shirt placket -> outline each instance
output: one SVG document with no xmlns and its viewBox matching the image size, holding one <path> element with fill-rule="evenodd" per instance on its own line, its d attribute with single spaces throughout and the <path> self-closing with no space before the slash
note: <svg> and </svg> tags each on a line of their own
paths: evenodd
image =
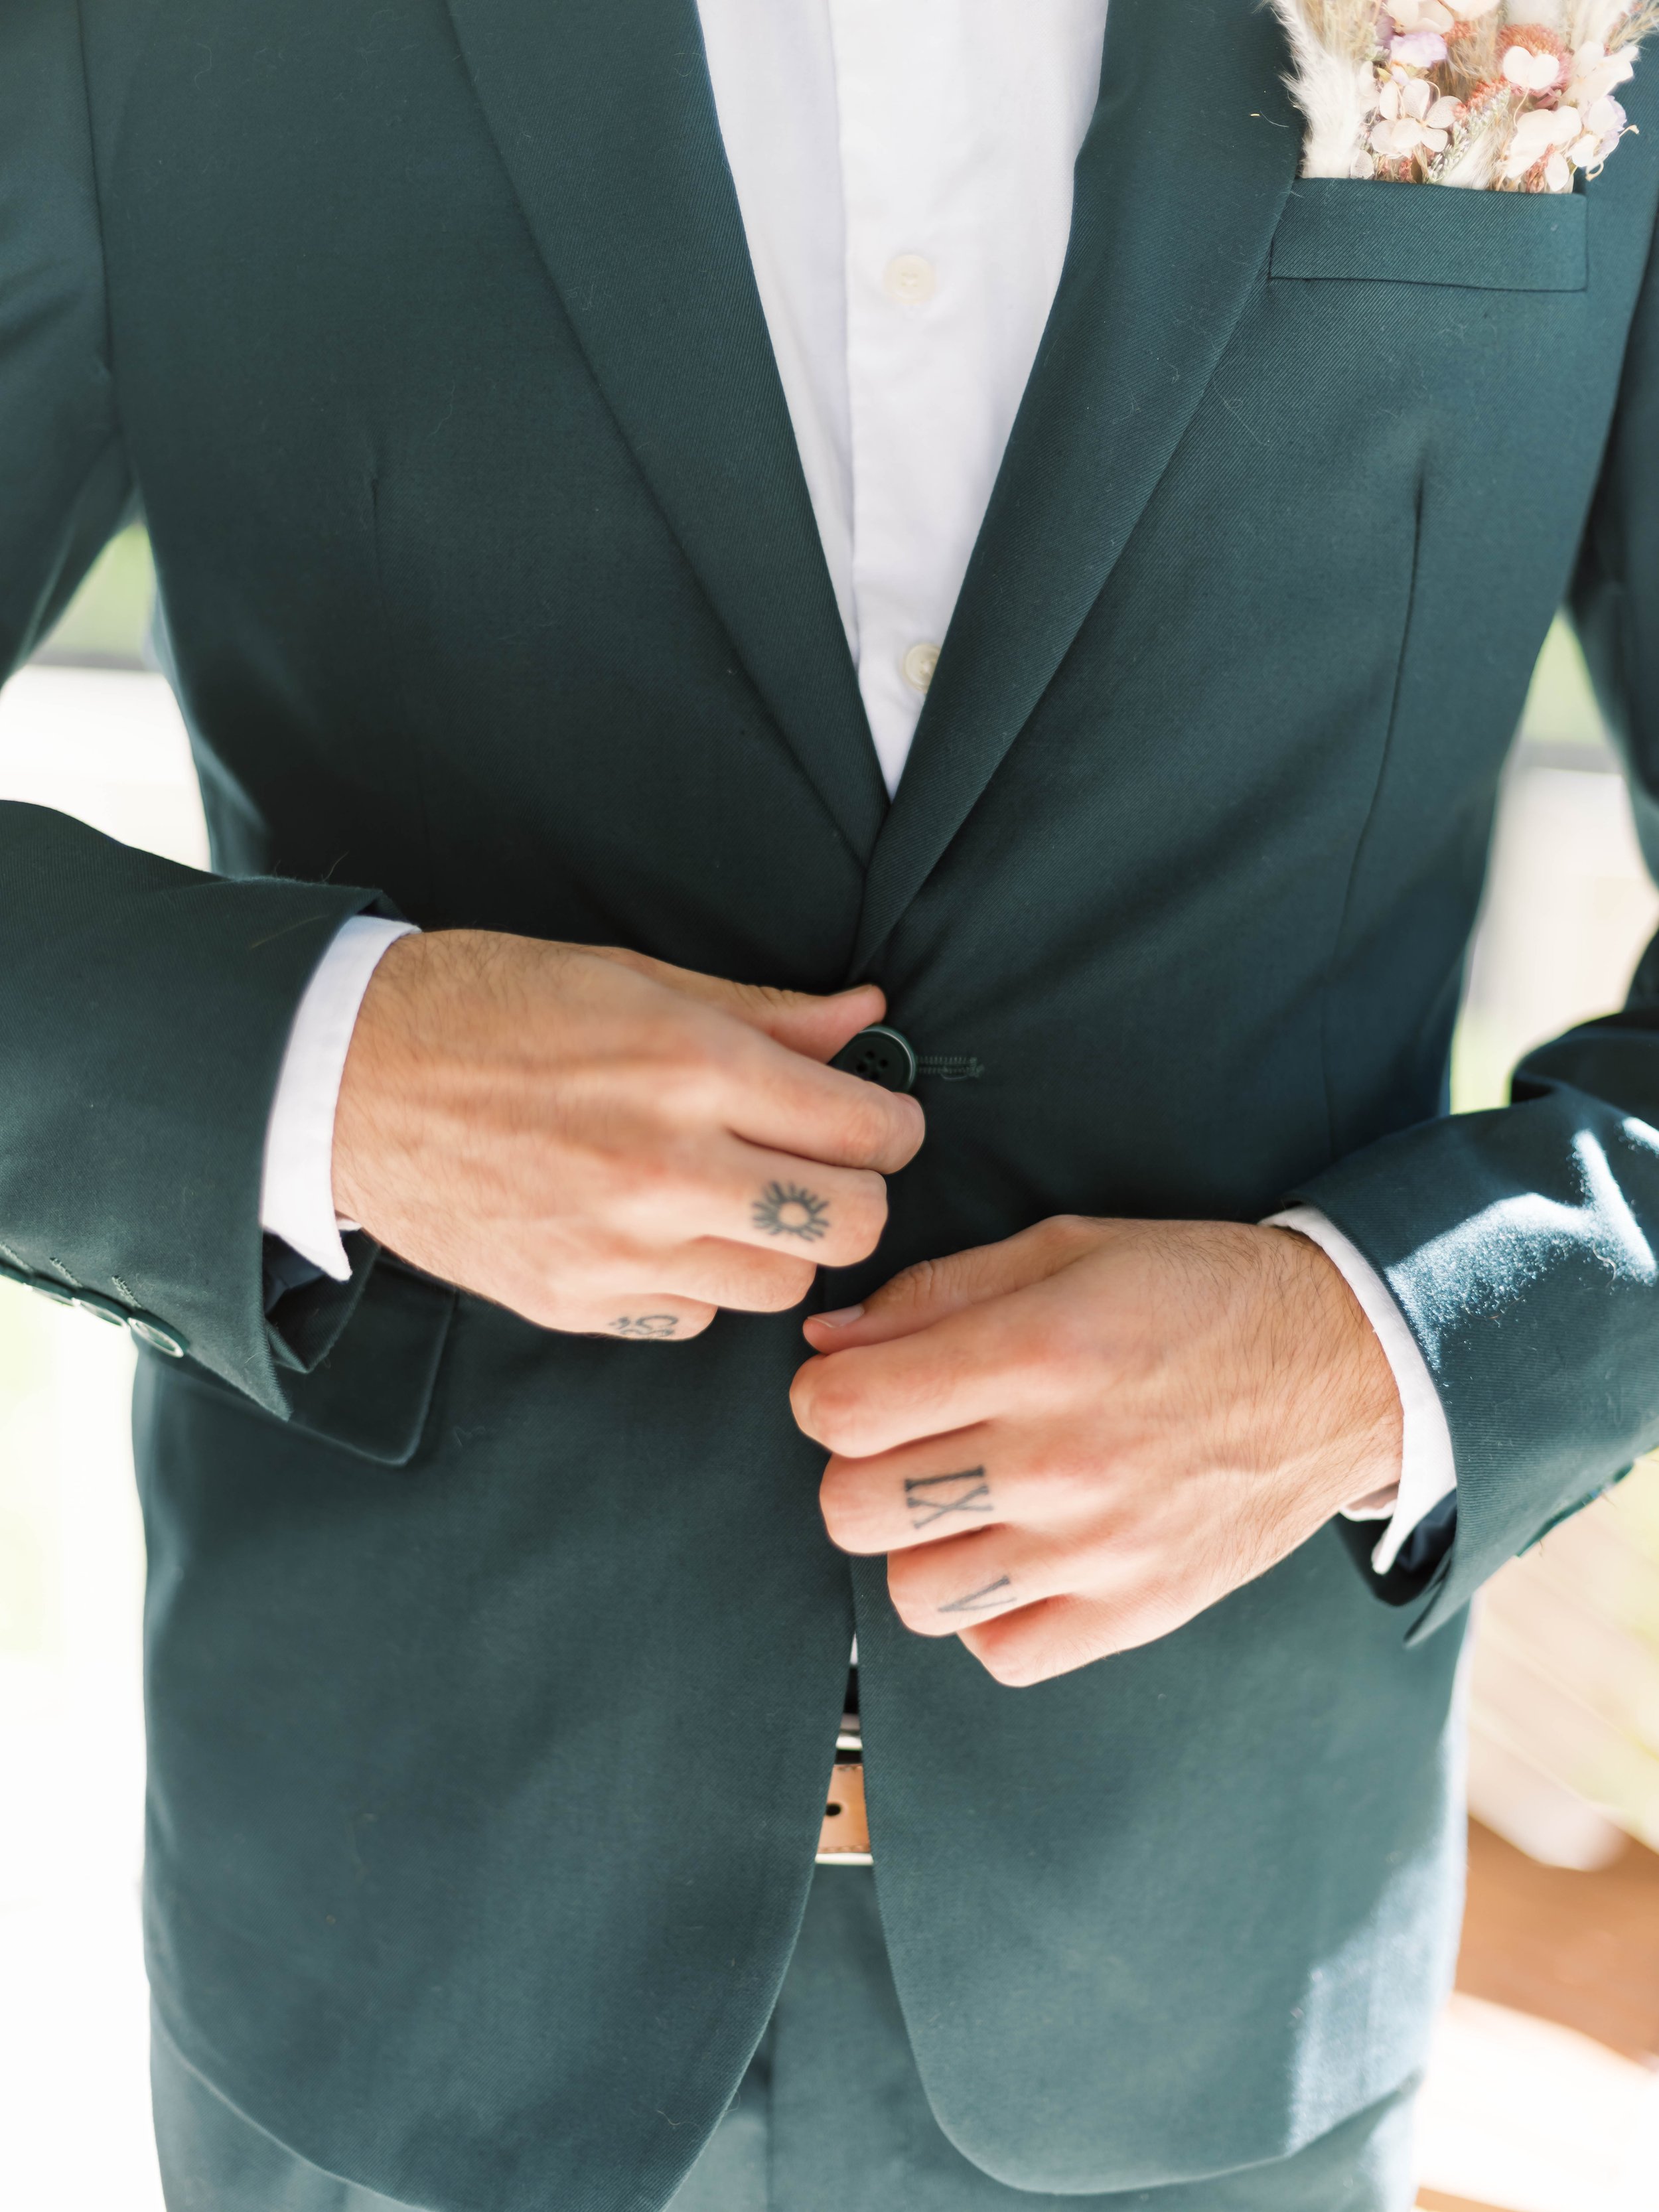
<svg viewBox="0 0 1659 2212">
<path fill-rule="evenodd" d="M 850 413 L 854 601 L 857 617 L 860 685 L 883 772 L 891 791 L 903 766 L 978 526 L 970 471 L 962 465 L 984 437 L 976 320 L 981 310 L 975 234 L 984 214 L 971 165 L 962 157 L 975 137 L 957 0 L 931 0 L 928 7 L 895 6 L 890 0 L 831 0 L 846 222 L 847 343 Z"/>
</svg>

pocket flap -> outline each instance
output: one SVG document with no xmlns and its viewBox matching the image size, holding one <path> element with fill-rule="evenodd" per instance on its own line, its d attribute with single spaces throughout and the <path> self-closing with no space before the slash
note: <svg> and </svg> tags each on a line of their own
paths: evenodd
<svg viewBox="0 0 1659 2212">
<path fill-rule="evenodd" d="M 384 1464 L 407 1465 L 420 1444 L 457 1301 L 454 1289 L 410 1271 L 381 1252 L 352 1316 L 337 1342 L 309 1373 L 283 1377 L 292 1426 Z"/>
<path fill-rule="evenodd" d="M 1376 181 L 1303 179 L 1287 201 L 1272 242 L 1270 278 L 1402 283 L 1518 291 L 1584 290 L 1588 283 L 1587 198 L 1579 194 L 1524 194 Z"/>
<path fill-rule="evenodd" d="M 458 1300 L 454 1288 L 412 1271 L 381 1250 L 367 1270 L 359 1269 L 349 1319 L 313 1366 L 281 1376 L 289 1410 L 282 1425 L 385 1466 L 406 1466 L 420 1447 Z M 270 1423 L 280 1419 L 191 1360 L 167 1365 L 150 1356 L 170 1385 L 190 1384 L 240 1408 L 249 1418 Z"/>
</svg>

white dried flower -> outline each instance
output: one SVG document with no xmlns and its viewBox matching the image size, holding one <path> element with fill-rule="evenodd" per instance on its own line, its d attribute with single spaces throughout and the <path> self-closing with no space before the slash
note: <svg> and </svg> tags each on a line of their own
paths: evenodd
<svg viewBox="0 0 1659 2212">
<path fill-rule="evenodd" d="M 1523 92 L 1542 94 L 1552 91 L 1560 83 L 1566 66 L 1561 58 L 1549 52 L 1537 52 L 1522 46 L 1511 46 L 1503 56 L 1502 69 L 1505 80 Z"/>
<path fill-rule="evenodd" d="M 1596 173 L 1631 126 L 1615 93 L 1632 76 L 1643 42 L 1659 31 L 1659 0 L 1267 0 L 1288 35 L 1292 62 L 1290 87 L 1307 120 L 1302 172 L 1307 177 L 1362 179 L 1374 175 L 1462 188 L 1566 191 L 1581 174 Z"/>
<path fill-rule="evenodd" d="M 1449 125 L 1456 118 L 1458 103 L 1437 95 L 1436 88 L 1427 78 L 1395 78 L 1385 83 L 1379 104 L 1379 119 L 1370 136 L 1370 148 L 1386 161 L 1410 160 L 1419 154 L 1439 155 L 1449 143 Z"/>
<path fill-rule="evenodd" d="M 1577 109 L 1564 105 L 1555 109 L 1528 109 L 1517 119 L 1501 172 L 1506 181 L 1517 182 L 1542 162 L 1553 167 L 1553 159 L 1582 134 L 1584 122 Z M 1551 190 L 1565 190 L 1566 186 L 1551 180 Z"/>
<path fill-rule="evenodd" d="M 1581 106 L 1590 106 L 1630 79 L 1634 73 L 1635 54 L 1628 46 L 1609 55 L 1599 41 L 1591 41 L 1580 47 L 1573 58 L 1567 95 Z"/>
</svg>

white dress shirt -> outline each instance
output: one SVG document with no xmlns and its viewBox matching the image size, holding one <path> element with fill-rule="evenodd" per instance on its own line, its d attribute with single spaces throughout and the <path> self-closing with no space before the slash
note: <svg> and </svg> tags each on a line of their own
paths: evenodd
<svg viewBox="0 0 1659 2212">
<path fill-rule="evenodd" d="M 1073 166 L 1096 106 L 1107 0 L 698 0 L 710 76 L 755 276 L 825 555 L 884 775 L 896 789 L 1058 284 L 1070 228 Z M 333 1115 L 354 1021 L 374 965 L 399 928 L 366 918 L 347 924 L 319 968 L 295 1021 L 270 1124 L 262 1214 L 264 1227 L 337 1279 L 348 1273 L 331 1205 Z M 1455 1486 L 1450 1435 L 1425 1362 L 1386 1285 L 1340 1231 L 1311 1208 L 1273 1218 L 1316 1241 L 1347 1279 L 1390 1360 L 1405 1415 L 1400 1489 L 1350 1507 L 1352 1517 L 1389 1520 L 1374 1561 L 1384 1571 L 1418 1521 Z"/>
</svg>

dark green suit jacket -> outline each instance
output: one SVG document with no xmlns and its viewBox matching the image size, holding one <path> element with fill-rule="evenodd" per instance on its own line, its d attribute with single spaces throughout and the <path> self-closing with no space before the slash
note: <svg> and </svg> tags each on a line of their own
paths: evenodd
<svg viewBox="0 0 1659 2212">
<path fill-rule="evenodd" d="M 1638 73 L 1634 137 L 1583 197 L 1534 198 L 1296 179 L 1299 142 L 1273 21 L 1244 0 L 1115 0 L 1064 280 L 896 801 L 887 806 L 769 353 L 688 0 L 8 0 L 0 15 L 0 655 L 25 654 L 113 527 L 142 505 L 214 832 L 216 873 L 198 876 L 31 807 L 0 807 L 0 1264 L 173 1332 L 189 1357 L 144 1356 L 137 1432 L 151 1552 L 149 1940 L 161 2020 L 224 2094 L 313 2161 L 441 2212 L 653 2212 L 696 2154 L 760 2033 L 802 1909 L 855 1614 L 882 1906 L 915 2051 L 941 2124 L 972 2160 L 1036 2191 L 1126 2190 L 1282 2155 L 1416 2068 L 1455 1941 L 1457 1759 L 1448 1723 L 1463 1606 L 1483 1578 L 1659 1437 L 1659 963 L 1624 1012 L 1534 1055 L 1506 1111 L 1445 1118 L 1447 1048 L 1501 766 L 1539 641 L 1570 587 L 1649 823 L 1659 781 L 1659 281 L 1645 281 L 1659 188 L 1659 58 Z M 879 1565 L 848 1570 L 817 1519 L 819 1457 L 789 1420 L 799 1319 L 732 1317 L 671 1349 L 554 1337 L 362 1251 L 353 1285 L 263 1302 L 258 1197 L 266 1111 L 295 1006 L 340 921 L 376 905 L 420 921 L 631 945 L 700 969 L 819 990 L 873 975 L 921 1050 L 977 1057 L 982 1079 L 926 1089 L 930 1133 L 875 1261 L 824 1286 L 840 1302 L 906 1261 L 1003 1236 L 1055 1211 L 1254 1219 L 1292 1194 L 1319 1203 L 1388 1275 L 1443 1391 L 1460 1476 L 1455 1543 L 1430 1576 L 1381 1591 L 1334 1530 L 1166 1641 L 1023 1692 L 896 1624 Z"/>
</svg>

